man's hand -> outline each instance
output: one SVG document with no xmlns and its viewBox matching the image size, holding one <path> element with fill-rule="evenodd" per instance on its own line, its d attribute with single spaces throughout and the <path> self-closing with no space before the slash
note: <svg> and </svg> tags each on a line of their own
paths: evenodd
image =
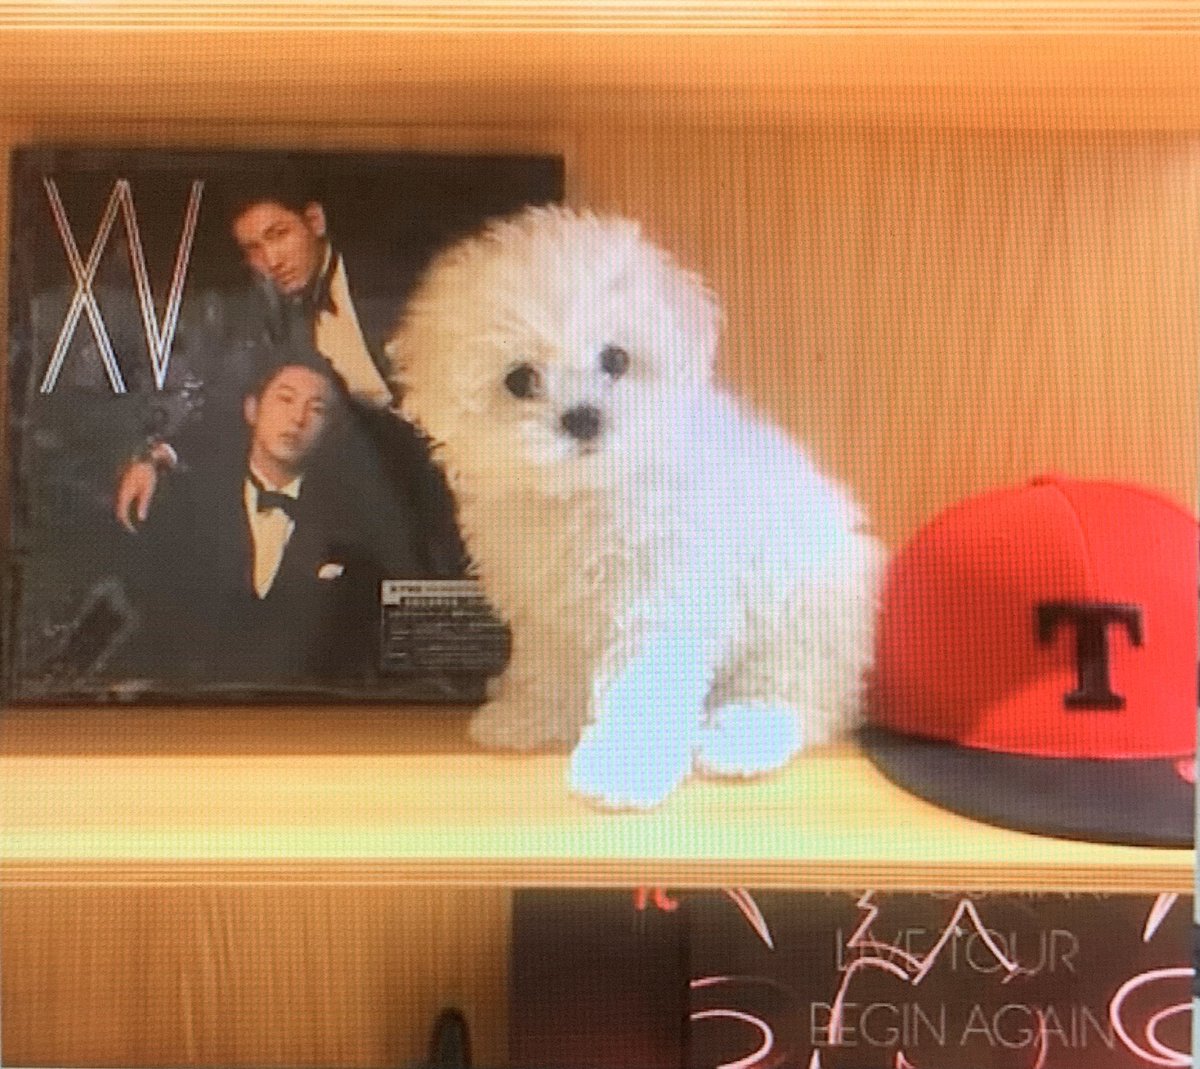
<svg viewBox="0 0 1200 1069">
<path fill-rule="evenodd" d="M 157 469 L 153 461 L 139 460 L 131 463 L 122 474 L 115 499 L 115 514 L 119 523 L 131 533 L 136 533 L 137 525 L 145 522 L 158 481 Z"/>
</svg>

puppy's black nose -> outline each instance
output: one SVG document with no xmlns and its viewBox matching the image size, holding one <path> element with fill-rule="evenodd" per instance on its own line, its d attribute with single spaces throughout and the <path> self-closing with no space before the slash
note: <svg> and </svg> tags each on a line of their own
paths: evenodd
<svg viewBox="0 0 1200 1069">
<path fill-rule="evenodd" d="M 580 405 L 565 412 L 562 416 L 560 422 L 563 429 L 571 436 L 580 441 L 589 441 L 593 439 L 599 434 L 601 427 L 601 412 L 592 405 Z"/>
</svg>

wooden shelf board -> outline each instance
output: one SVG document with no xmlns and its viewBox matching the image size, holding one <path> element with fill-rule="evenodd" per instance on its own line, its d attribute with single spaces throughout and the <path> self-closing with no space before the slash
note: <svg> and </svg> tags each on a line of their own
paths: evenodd
<svg viewBox="0 0 1200 1069">
<path fill-rule="evenodd" d="M 212 17 L 185 19 L 190 5 L 139 5 L 175 13 L 169 21 L 89 22 L 114 5 L 52 5 L 0 5 L 0 121 L 147 120 L 380 124 L 501 123 L 544 125 L 620 121 L 741 125 L 813 122 L 1000 126 L 1009 128 L 1200 129 L 1200 10 L 1189 4 L 1127 10 L 1120 5 L 1097 5 L 1071 22 L 1036 13 L 1036 7 L 1012 8 L 1021 18 L 1008 24 L 973 22 L 963 12 L 992 16 L 992 5 L 928 5 L 929 20 L 888 14 L 881 5 L 767 5 L 786 25 L 750 25 L 736 13 L 760 8 L 703 4 L 664 13 L 657 29 L 578 9 L 579 22 L 563 22 L 564 7 L 548 8 L 538 26 L 497 17 L 455 26 L 453 11 L 409 5 L 377 22 L 353 20 L 355 6 L 322 5 L 329 23 L 297 24 L 312 5 L 245 5 L 279 21 L 276 27 L 245 23 L 229 5 L 212 5 Z M 11 8 L 41 9 L 42 16 L 16 17 Z M 425 23 L 405 24 L 403 12 L 420 13 Z M 846 24 L 821 21 L 842 10 Z M 511 5 L 514 11 L 541 11 L 533 5 Z"/>
<path fill-rule="evenodd" d="M 799 0 L 617 0 L 477 0 L 449 3 L 418 2 L 392 3 L 345 0 L 333 5 L 324 0 L 193 0 L 185 3 L 112 0 L 66 3 L 61 0 L 29 0 L 19 3 L 0 3 L 0 26 L 150 30 L 169 26 L 228 30 L 389 29 L 457 29 L 487 33 L 522 28 L 605 31 L 631 29 L 671 32 L 711 30 L 721 32 L 744 27 L 811 31 L 877 29 L 899 32 L 994 31 L 1120 33 L 1196 30 L 1200 19 L 1191 0 L 847 0 L 816 3 Z"/>
<path fill-rule="evenodd" d="M 914 799 L 889 783 L 849 745 L 803 756 L 781 774 L 746 783 L 690 782 L 651 814 L 600 813 L 567 793 L 563 755 L 510 756 L 480 752 L 465 739 L 462 713 L 314 709 L 8 711 L 0 735 L 0 884 L 291 883 L 486 884 L 500 886 L 793 886 L 839 888 L 1189 892 L 1195 859 L 1192 851 L 1114 847 L 1019 834 L 961 819 Z"/>
</svg>

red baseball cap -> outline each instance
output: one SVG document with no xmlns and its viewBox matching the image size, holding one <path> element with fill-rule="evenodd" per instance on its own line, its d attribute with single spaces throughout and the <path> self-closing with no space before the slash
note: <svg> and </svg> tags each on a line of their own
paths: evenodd
<svg viewBox="0 0 1200 1069">
<path fill-rule="evenodd" d="M 1102 842 L 1191 847 L 1194 827 L 1200 529 L 1194 516 L 1175 502 L 1138 486 L 1043 476 L 1022 487 L 994 490 L 950 508 L 925 525 L 893 561 L 884 587 L 864 748 L 877 767 L 898 785 L 942 807 L 994 824 L 1031 832 Z"/>
</svg>

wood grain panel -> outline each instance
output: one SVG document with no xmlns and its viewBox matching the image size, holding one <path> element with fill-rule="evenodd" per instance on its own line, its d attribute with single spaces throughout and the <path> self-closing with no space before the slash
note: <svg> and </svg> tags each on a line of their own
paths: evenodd
<svg viewBox="0 0 1200 1069">
<path fill-rule="evenodd" d="M 1064 23 L 1039 30 L 1036 18 L 1006 31 L 954 21 L 955 4 L 940 5 L 948 21 L 941 28 L 897 21 L 805 28 L 804 18 L 816 5 L 793 5 L 794 26 L 752 29 L 729 22 L 640 30 L 601 18 L 588 25 L 556 25 L 516 28 L 499 20 L 472 29 L 437 23 L 437 13 L 461 10 L 461 5 L 428 5 L 425 27 L 339 26 L 343 5 L 319 5 L 330 24 L 287 29 L 301 9 L 295 4 L 271 4 L 280 27 L 241 26 L 232 17 L 241 5 L 226 5 L 227 20 L 192 20 L 190 27 L 141 23 L 90 25 L 86 14 L 106 5 L 40 4 L 44 19 L 0 21 L 0 119 L 42 115 L 64 120 L 88 117 L 122 120 L 168 117 L 203 120 L 345 124 L 600 122 L 614 115 L 649 123 L 668 112 L 675 121 L 730 125 L 813 122 L 1077 129 L 1196 129 L 1200 124 L 1200 25 L 1188 32 L 1178 12 L 1153 32 L 1088 32 Z M 186 16 L 189 4 L 157 6 Z M 1115 19 L 1124 5 L 1107 5 Z"/>
<path fill-rule="evenodd" d="M 454 1004 L 468 1013 L 479 1064 L 503 1066 L 507 1055 L 506 998 L 510 894 L 501 889 L 304 886 L 4 887 L 0 926 L 4 950 L 2 1017 L 5 1065 L 393 1067 L 424 1059 L 430 1028 L 439 1009 Z"/>
<path fill-rule="evenodd" d="M 704 273 L 726 304 L 727 320 L 720 372 L 728 383 L 807 442 L 829 469 L 859 488 L 883 536 L 897 544 L 928 514 L 973 492 L 1047 471 L 1141 481 L 1195 507 L 1199 445 L 1197 340 L 1200 335 L 1200 137 L 799 128 L 768 131 L 665 128 L 654 138 L 615 128 L 586 131 L 578 142 L 579 200 L 635 215 L 688 265 Z"/>
<path fill-rule="evenodd" d="M 643 0 L 639 4 L 624 0 L 475 0 L 469 3 L 380 3 L 367 0 L 341 0 L 335 7 L 322 0 L 291 0 L 287 3 L 234 0 L 192 0 L 186 3 L 93 0 L 83 7 L 47 0 L 0 3 L 0 24 L 54 28 L 81 26 L 92 28 L 216 27 L 221 29 L 282 30 L 333 28 L 346 32 L 366 27 L 405 28 L 452 27 L 479 33 L 523 27 L 606 30 L 634 28 L 675 33 L 703 30 L 728 33 L 741 27 L 814 31 L 834 29 L 885 29 L 892 32 L 940 32 L 965 30 L 1114 33 L 1162 32 L 1195 29 L 1199 18 L 1188 0 L 1000 0 L 873 0 L 802 3 L 792 0 Z"/>
</svg>

